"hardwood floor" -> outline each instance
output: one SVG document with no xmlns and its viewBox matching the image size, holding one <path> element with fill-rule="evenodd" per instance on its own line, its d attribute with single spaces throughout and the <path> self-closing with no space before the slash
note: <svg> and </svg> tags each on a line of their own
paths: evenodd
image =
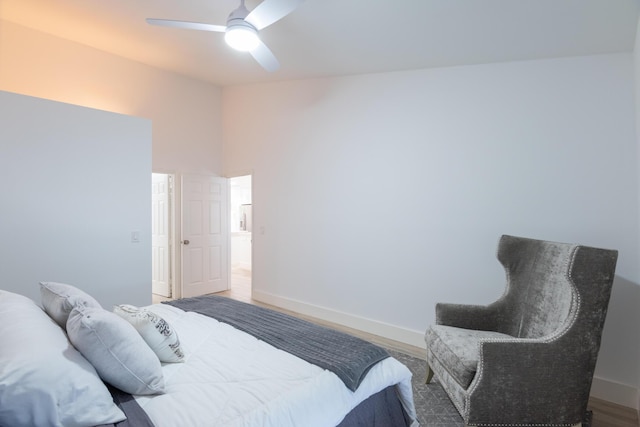
<svg viewBox="0 0 640 427">
<path fill-rule="evenodd" d="M 231 289 L 217 294 L 241 301 L 266 307 L 326 326 L 351 334 L 385 347 L 390 348 L 417 358 L 425 358 L 424 349 L 374 335 L 337 324 L 275 307 L 252 299 L 251 294 L 251 276 L 245 272 L 233 270 Z M 640 427 L 637 410 L 592 397 L 589 402 L 589 409 L 593 411 L 592 427 Z M 167 299 L 153 294 L 153 304 Z"/>
<path fill-rule="evenodd" d="M 592 427 L 638 427 L 639 425 L 638 414 L 636 410 L 610 402 L 592 397 L 590 398 L 588 407 L 593 411 Z"/>
</svg>

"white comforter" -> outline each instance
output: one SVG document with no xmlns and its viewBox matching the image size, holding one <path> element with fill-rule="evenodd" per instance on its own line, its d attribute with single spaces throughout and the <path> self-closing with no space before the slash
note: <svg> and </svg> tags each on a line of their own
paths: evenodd
<svg viewBox="0 0 640 427">
<path fill-rule="evenodd" d="M 208 317 L 169 306 L 157 304 L 147 307 L 168 321 L 177 332 L 186 355 L 186 363 L 162 364 L 166 386 L 166 394 L 151 396 L 135 396 L 136 400 L 157 427 L 214 426 L 329 427 L 338 425 L 346 414 L 366 398 L 390 385 L 397 384 L 397 389 L 406 412 L 412 419 L 416 419 L 411 386 L 411 372 L 396 359 L 388 358 L 374 366 L 355 392 L 350 391 L 336 375 L 280 350 L 230 326 Z"/>
</svg>

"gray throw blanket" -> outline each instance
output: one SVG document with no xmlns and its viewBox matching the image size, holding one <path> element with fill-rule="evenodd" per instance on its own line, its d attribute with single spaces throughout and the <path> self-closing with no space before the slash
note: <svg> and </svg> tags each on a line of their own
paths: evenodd
<svg viewBox="0 0 640 427">
<path fill-rule="evenodd" d="M 163 302 L 186 311 L 192 311 L 211 317 L 228 324 L 257 338 L 322 368 L 334 372 L 350 390 L 355 391 L 371 367 L 389 356 L 386 350 L 356 337 L 311 323 L 276 311 L 223 297 L 211 295 Z"/>
</svg>

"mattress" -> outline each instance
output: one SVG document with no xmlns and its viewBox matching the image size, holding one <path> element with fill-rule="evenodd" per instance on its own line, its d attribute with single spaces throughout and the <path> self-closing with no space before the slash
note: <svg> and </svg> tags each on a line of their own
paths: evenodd
<svg viewBox="0 0 640 427">
<path fill-rule="evenodd" d="M 167 363 L 162 365 L 166 391 L 163 395 L 135 396 L 136 401 L 157 427 L 192 426 L 265 426 L 281 427 L 294 426 L 319 427 L 336 426 L 357 406 L 371 396 L 393 385 L 400 401 L 413 426 L 417 425 L 411 385 L 411 372 L 402 364 L 390 356 L 371 368 L 358 388 L 353 392 L 333 373 L 276 348 L 226 324 L 194 312 L 187 312 L 175 307 L 159 304 L 145 307 L 169 322 L 178 335 L 186 357 L 184 363 Z"/>
</svg>

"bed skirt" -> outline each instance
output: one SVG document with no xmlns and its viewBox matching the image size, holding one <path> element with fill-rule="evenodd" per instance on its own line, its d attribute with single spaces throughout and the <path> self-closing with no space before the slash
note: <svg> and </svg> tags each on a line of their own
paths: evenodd
<svg viewBox="0 0 640 427">
<path fill-rule="evenodd" d="M 395 386 L 390 386 L 371 396 L 362 402 L 351 411 L 345 417 L 338 427 L 366 427 L 411 426 L 411 421 L 403 407 L 397 394 Z"/>
<path fill-rule="evenodd" d="M 120 422 L 113 424 L 105 424 L 96 427 L 155 427 L 144 411 L 139 405 L 131 394 L 126 393 L 110 385 L 105 383 L 117 407 L 123 411 L 127 418 Z"/>
</svg>

